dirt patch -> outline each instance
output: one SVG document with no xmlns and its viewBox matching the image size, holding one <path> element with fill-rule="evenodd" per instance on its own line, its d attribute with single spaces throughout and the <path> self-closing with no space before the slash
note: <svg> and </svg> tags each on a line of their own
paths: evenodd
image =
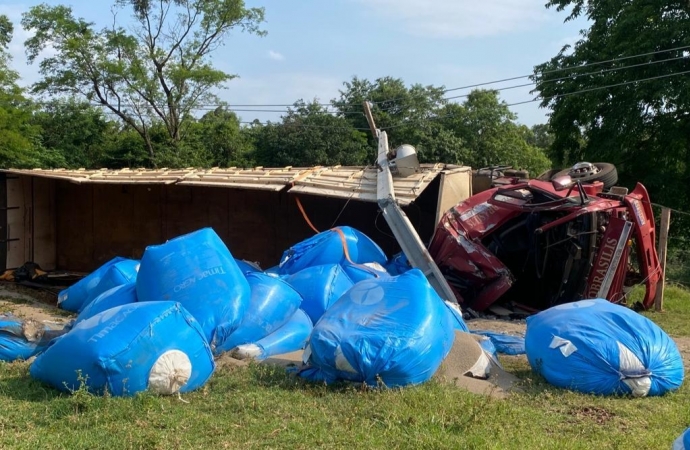
<svg viewBox="0 0 690 450">
<path fill-rule="evenodd" d="M 578 419 L 593 422 L 599 425 L 604 425 L 617 416 L 615 414 L 603 408 L 588 406 L 584 406 L 580 407 L 574 407 L 570 409 L 569 414 Z"/>
<path fill-rule="evenodd" d="M 485 319 L 472 319 L 465 322 L 470 330 L 484 330 L 502 333 L 512 335 L 517 335 L 524 336 L 526 328 L 526 321 L 512 321 L 496 319 L 497 320 Z"/>
<path fill-rule="evenodd" d="M 473 393 L 487 395 L 497 398 L 506 398 L 510 392 L 518 390 L 517 383 L 519 379 L 513 375 L 504 371 L 501 367 L 492 363 L 490 367 L 490 374 L 488 379 L 480 379 L 466 375 L 482 355 L 482 350 L 477 341 L 477 337 L 463 332 L 456 331 L 456 337 L 452 349 L 434 376 L 438 380 L 456 385 Z"/>
<path fill-rule="evenodd" d="M 229 353 L 225 353 L 215 359 L 216 367 L 217 370 L 223 369 L 231 371 L 239 367 L 245 367 L 249 364 L 247 361 L 236 359 L 231 357 Z"/>
<path fill-rule="evenodd" d="M 0 314 L 6 314 L 10 313 L 22 319 L 31 319 L 43 323 L 65 324 L 75 316 L 46 302 L 48 298 L 44 292 L 27 289 L 23 289 L 19 286 L 5 285 L 0 285 Z"/>
<path fill-rule="evenodd" d="M 681 354 L 686 368 L 686 372 L 690 372 L 690 337 L 673 337 L 673 339 L 676 343 L 679 350 Z"/>
</svg>

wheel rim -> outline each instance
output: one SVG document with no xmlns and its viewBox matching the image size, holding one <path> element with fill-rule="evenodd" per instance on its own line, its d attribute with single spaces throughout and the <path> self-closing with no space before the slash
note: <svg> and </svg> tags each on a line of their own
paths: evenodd
<svg viewBox="0 0 690 450">
<path fill-rule="evenodd" d="M 598 167 L 592 163 L 586 162 L 581 162 L 576 164 L 569 170 L 568 174 L 573 178 L 582 178 L 589 177 L 595 175 L 600 171 Z"/>
</svg>

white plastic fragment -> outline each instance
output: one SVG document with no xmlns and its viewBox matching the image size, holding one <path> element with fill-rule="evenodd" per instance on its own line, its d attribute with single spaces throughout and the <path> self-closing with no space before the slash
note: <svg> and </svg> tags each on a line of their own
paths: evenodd
<svg viewBox="0 0 690 450">
<path fill-rule="evenodd" d="M 171 350 L 162 354 L 156 361 L 151 369 L 149 376 L 149 389 L 155 393 L 165 395 L 171 395 L 179 392 L 182 387 L 187 383 L 192 373 L 192 365 L 190 359 L 184 352 L 177 350 Z"/>
<path fill-rule="evenodd" d="M 476 362 L 468 371 L 471 376 L 477 378 L 486 379 L 490 376 L 491 360 L 487 355 L 487 351 L 482 351 L 479 358 Z"/>
<path fill-rule="evenodd" d="M 636 397 L 643 397 L 648 395 L 652 382 L 650 376 L 651 375 L 637 356 L 629 350 L 626 346 L 619 342 L 617 342 L 619 350 L 619 368 L 621 373 L 625 375 L 622 381 L 632 390 L 632 395 Z"/>
<path fill-rule="evenodd" d="M 259 357 L 262 353 L 262 348 L 255 344 L 244 344 L 236 347 L 232 352 L 232 356 L 236 358 L 241 360 L 248 359 L 253 359 Z"/>
<path fill-rule="evenodd" d="M 569 357 L 573 353 L 577 351 L 577 347 L 570 341 L 566 339 L 561 338 L 557 336 L 554 336 L 549 347 L 552 349 L 559 348 L 564 357 Z"/>
</svg>

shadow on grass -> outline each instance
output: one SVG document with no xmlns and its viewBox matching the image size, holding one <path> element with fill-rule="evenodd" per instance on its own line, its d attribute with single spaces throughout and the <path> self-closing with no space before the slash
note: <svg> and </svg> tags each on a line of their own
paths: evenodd
<svg viewBox="0 0 690 450">
<path fill-rule="evenodd" d="M 67 395 L 59 391 L 32 378 L 28 374 L 24 375 L 17 375 L 4 377 L 0 378 L 0 399 L 2 397 L 14 400 L 28 402 L 49 402 L 57 398 L 63 398 Z"/>
</svg>

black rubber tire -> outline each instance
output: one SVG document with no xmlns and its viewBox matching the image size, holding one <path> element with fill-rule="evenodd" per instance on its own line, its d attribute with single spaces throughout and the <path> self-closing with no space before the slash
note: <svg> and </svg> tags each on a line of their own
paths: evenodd
<svg viewBox="0 0 690 450">
<path fill-rule="evenodd" d="M 600 181 L 604 184 L 604 188 L 608 189 L 616 185 L 618 181 L 617 169 L 613 164 L 607 163 L 594 163 L 592 164 L 599 168 L 599 172 L 593 175 L 574 179 L 574 181 L 579 181 L 585 183 L 589 182 Z M 560 176 L 569 175 L 570 169 L 565 169 L 554 174 L 551 178 L 552 180 Z"/>
<path fill-rule="evenodd" d="M 562 170 L 560 169 L 550 169 L 540 174 L 536 179 L 542 181 L 551 181 L 554 175 Z"/>
<path fill-rule="evenodd" d="M 525 179 L 529 178 L 529 172 L 525 170 L 509 169 L 504 171 L 505 176 L 510 177 L 515 177 L 523 179 Z"/>
</svg>

